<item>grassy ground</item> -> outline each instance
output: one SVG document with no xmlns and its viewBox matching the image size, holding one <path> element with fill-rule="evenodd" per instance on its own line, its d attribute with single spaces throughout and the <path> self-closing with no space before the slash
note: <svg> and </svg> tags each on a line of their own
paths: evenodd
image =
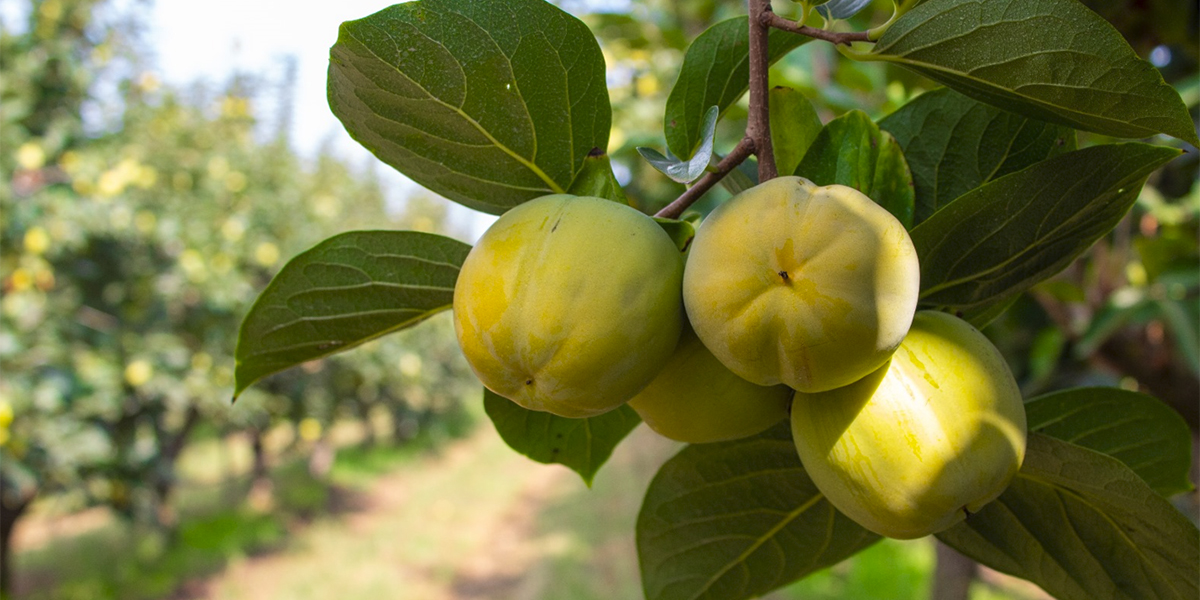
<svg viewBox="0 0 1200 600">
<path fill-rule="evenodd" d="M 561 467 L 539 465 L 509 450 L 485 422 L 475 433 L 436 452 L 386 449 L 340 451 L 332 473 L 333 489 L 311 479 L 301 463 L 276 473 L 276 508 L 258 513 L 239 503 L 223 506 L 219 501 L 245 491 L 208 484 L 188 493 L 189 501 L 209 509 L 189 511 L 177 542 L 168 543 L 114 522 L 47 543 L 18 557 L 24 597 L 77 599 L 130 598 L 312 599 L 481 600 L 592 600 L 633 599 L 641 595 L 633 537 L 634 523 L 642 494 L 654 472 L 679 447 L 640 428 L 621 446 L 588 490 L 576 475 Z M 926 599 L 934 554 L 930 543 L 885 541 L 843 563 L 769 596 L 769 600 Z M 973 593 L 972 600 L 1021 599 L 982 584 Z M 314 507 L 334 509 L 330 512 L 313 512 Z"/>
</svg>

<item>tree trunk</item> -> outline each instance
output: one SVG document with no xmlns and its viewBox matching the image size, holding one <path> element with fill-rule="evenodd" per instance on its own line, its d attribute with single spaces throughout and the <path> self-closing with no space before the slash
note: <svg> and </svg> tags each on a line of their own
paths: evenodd
<svg viewBox="0 0 1200 600">
<path fill-rule="evenodd" d="M 331 441 L 325 436 L 316 441 L 312 450 L 308 463 L 309 472 L 315 478 L 323 481 L 327 478 L 329 474 L 336 456 L 336 450 Z"/>
<path fill-rule="evenodd" d="M 391 420 L 393 443 L 398 445 L 406 443 L 412 439 L 418 432 L 419 424 L 409 407 L 401 402 L 396 402 L 389 405 L 389 410 L 391 414 Z"/>
<path fill-rule="evenodd" d="M 363 436 L 362 445 L 369 447 L 375 447 L 378 442 L 374 425 L 371 416 L 371 404 L 360 398 L 355 398 L 355 404 L 363 430 Z"/>
<path fill-rule="evenodd" d="M 20 495 L 12 500 L 11 504 L 6 500 L 9 496 L 6 489 L 0 492 L 0 600 L 8 600 L 11 596 L 11 589 L 13 578 L 13 571 L 12 538 L 15 526 L 32 502 L 36 494 L 36 490 Z M 0 480 L 0 488 L 4 485 Z"/>
<path fill-rule="evenodd" d="M 931 596 L 931 600 L 967 600 L 971 584 L 976 576 L 977 566 L 974 561 L 939 541 L 936 544 L 936 567 Z"/>
<path fill-rule="evenodd" d="M 184 422 L 178 431 L 172 436 L 162 427 L 160 414 L 155 416 L 155 429 L 161 448 L 153 486 L 156 504 L 155 509 L 155 524 L 159 529 L 172 535 L 178 523 L 178 514 L 171 502 L 171 496 L 177 482 L 175 467 L 178 458 L 186 444 L 186 441 L 199 419 L 199 410 L 193 405 L 188 408 Z"/>
<path fill-rule="evenodd" d="M 248 501 L 252 509 L 262 513 L 270 512 L 274 507 L 273 484 L 269 476 L 269 467 L 263 441 L 262 431 L 255 426 L 249 429 L 253 458 L 251 476 L 251 487 L 248 496 Z"/>
</svg>

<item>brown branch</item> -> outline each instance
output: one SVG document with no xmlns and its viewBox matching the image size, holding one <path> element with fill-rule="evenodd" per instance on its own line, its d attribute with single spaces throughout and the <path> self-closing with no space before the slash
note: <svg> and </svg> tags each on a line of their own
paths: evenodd
<svg viewBox="0 0 1200 600">
<path fill-rule="evenodd" d="M 1131 329 L 1117 333 L 1101 344 L 1095 357 L 1101 363 L 1121 373 L 1132 377 L 1149 392 L 1175 409 L 1195 432 L 1200 429 L 1200 381 L 1188 367 L 1172 357 L 1172 353 L 1160 344 L 1156 344 L 1147 338 L 1144 331 Z"/>
<path fill-rule="evenodd" d="M 770 0 L 748 0 L 749 13 L 752 17 L 749 21 L 749 107 L 746 134 L 754 143 L 754 152 L 758 159 L 759 182 L 764 182 L 775 178 L 778 174 L 773 152 L 769 121 L 769 57 L 768 40 L 769 28 L 768 21 L 769 15 L 773 15 Z"/>
<path fill-rule="evenodd" d="M 760 17 L 761 21 L 767 26 L 830 42 L 836 45 L 849 45 L 853 42 L 864 42 L 871 41 L 868 32 L 833 32 L 808 26 L 802 25 L 771 12 L 765 12 Z"/>
<path fill-rule="evenodd" d="M 754 141 L 748 136 L 743 138 L 732 151 L 717 164 L 714 171 L 707 172 L 695 183 L 676 199 L 655 214 L 656 217 L 669 218 L 677 218 L 685 210 L 741 163 L 754 151 Z"/>
<path fill-rule="evenodd" d="M 1200 405 L 1196 402 L 1200 395 L 1200 379 L 1185 365 L 1174 359 L 1162 342 L 1155 343 L 1148 338 L 1144 329 L 1127 328 L 1114 334 L 1100 345 L 1089 358 L 1092 362 L 1119 374 L 1132 377 L 1150 393 L 1175 409 L 1184 419 L 1193 431 L 1200 430 Z M 1071 341 L 1077 341 L 1079 336 L 1072 331 L 1070 310 L 1064 304 L 1044 293 L 1031 294 L 1059 329 L 1065 333 Z"/>
</svg>

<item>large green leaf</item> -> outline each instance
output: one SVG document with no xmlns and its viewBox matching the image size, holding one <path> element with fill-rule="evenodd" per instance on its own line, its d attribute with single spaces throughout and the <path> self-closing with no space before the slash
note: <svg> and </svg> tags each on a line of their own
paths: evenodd
<svg viewBox="0 0 1200 600">
<path fill-rule="evenodd" d="M 1025 463 L 1010 487 L 995 501 L 937 537 L 964 554 L 996 570 L 1030 580 L 1060 600 L 1129 599 L 1193 600 L 1200 596 L 1200 532 L 1180 511 L 1159 495 L 1126 466 L 1112 457 L 1035 433 L 1030 435 Z"/>
<path fill-rule="evenodd" d="M 636 534 L 643 586 L 647 600 L 735 600 L 753 598 L 851 556 L 880 539 L 834 509 L 805 474 L 790 436 L 790 427 L 784 423 L 760 435 L 736 441 L 688 446 L 662 466 L 647 491 L 638 519 Z"/>
<path fill-rule="evenodd" d="M 382 160 L 430 190 L 467 206 L 495 214 L 536 197 L 569 189 L 590 151 L 606 149 L 611 122 L 603 57 L 594 37 L 583 23 L 544 0 L 421 0 L 392 6 L 363 19 L 344 23 L 330 54 L 328 96 L 331 108 L 352 136 Z"/>
<path fill-rule="evenodd" d="M 1199 145 L 1194 125 L 1182 100 L 1151 64 L 1141 59 L 1109 23 L 1076 0 L 928 0 L 895 21 L 865 58 L 894 62 L 984 102 L 1042 120 L 1118 137 L 1144 138 L 1161 132 Z"/>
<path fill-rule="evenodd" d="M 840 184 L 859 190 L 889 211 L 908 228 L 912 226 L 915 198 L 912 178 L 902 150 L 891 135 L 883 131 L 862 111 L 852 110 L 826 124 L 809 147 L 804 157 L 795 170 L 795 175 L 805 177 L 820 185 Z"/>
<path fill-rule="evenodd" d="M 919 224 L 940 208 L 965 193 L 991 180 L 1022 169 L 1051 156 L 1075 149 L 1075 136 L 1073 130 L 1020 116 L 979 102 L 946 88 L 923 94 L 879 122 L 880 127 L 893 135 L 901 147 L 912 174 L 916 196 L 915 223 Z"/>
<path fill-rule="evenodd" d="M 590 487 L 595 474 L 607 459 L 620 441 L 641 422 L 636 412 L 626 405 L 594 417 L 574 419 L 561 417 L 550 413 L 529 410 L 485 388 L 484 395 L 485 410 L 501 437 L 511 448 L 535 461 L 546 464 L 561 464 L 577 472 Z"/>
<path fill-rule="evenodd" d="M 356 346 L 378 336 L 410 326 L 450 306 L 459 269 L 471 247 L 461 242 L 434 234 L 406 231 L 358 231 L 333 236 L 290 260 L 260 295 L 242 323 L 236 351 L 235 396 L 261 378 L 284 369 Z"/>
<path fill-rule="evenodd" d="M 1135 392 L 1114 388 L 1076 388 L 1043 395 L 1027 400 L 1026 409 L 1029 430 L 1038 432 L 1109 455 L 1121 461 L 1161 495 L 1168 496 L 1193 489 L 1187 477 L 1191 459 L 1191 434 L 1186 422 L 1174 409 L 1156 398 Z"/>
<path fill-rule="evenodd" d="M 1177 149 L 1135 143 L 1094 146 L 1060 155 L 978 187 L 944 207 L 910 232 L 921 262 L 922 305 L 979 312 L 1018 293 L 1062 269 L 1100 237 L 1112 229 L 1133 204 L 1149 173 L 1179 154 Z"/>
<path fill-rule="evenodd" d="M 715 104 L 722 116 L 749 89 L 749 19 L 744 16 L 729 19 L 712 26 L 693 41 L 686 52 L 679 76 L 667 99 L 664 120 L 664 128 L 668 149 L 679 158 L 690 158 L 702 140 L 705 112 Z M 776 29 L 771 29 L 768 38 L 769 61 L 774 62 L 811 38 Z"/>
</svg>

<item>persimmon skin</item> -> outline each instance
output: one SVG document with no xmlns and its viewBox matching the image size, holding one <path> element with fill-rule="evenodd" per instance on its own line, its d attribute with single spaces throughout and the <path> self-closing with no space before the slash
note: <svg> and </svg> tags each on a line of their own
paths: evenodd
<svg viewBox="0 0 1200 600">
<path fill-rule="evenodd" d="M 760 386 L 744 380 L 724 367 L 702 344 L 690 327 L 685 326 L 679 345 L 656 378 L 628 403 L 651 429 L 667 438 L 688 443 L 706 443 L 738 439 L 756 434 L 785 419 L 791 402 L 792 390 L 782 385 Z"/>
<path fill-rule="evenodd" d="M 779 177 L 743 192 L 712 211 L 699 228 L 691 247 L 682 290 L 688 317 L 701 340 L 724 365 L 743 378 L 763 386 L 782 384 L 807 393 L 843 387 L 865 376 L 883 364 L 903 339 L 916 309 L 920 272 L 915 249 L 902 223 L 862 193 L 842 185 L 818 186 L 800 177 Z"/>
<path fill-rule="evenodd" d="M 795 393 L 791 416 L 793 438 L 808 475 L 835 507 L 869 530 L 890 538 L 913 539 L 945 530 L 982 508 L 1005 490 L 1023 462 L 1027 436 L 1025 410 L 1019 388 L 999 351 L 979 332 L 963 320 L 941 312 L 925 311 L 917 313 L 909 334 L 888 363 L 864 379 L 842 388 L 815 394 Z"/>
<path fill-rule="evenodd" d="M 628 401 L 654 378 L 676 347 L 683 324 L 681 295 L 682 254 L 655 220 L 626 205 L 602 199 L 559 194 L 532 200 L 505 213 L 488 229 L 464 261 L 455 288 L 453 306 L 456 335 L 468 362 L 486 387 L 530 410 L 546 411 L 565 417 L 588 417 L 606 412 Z"/>
</svg>

